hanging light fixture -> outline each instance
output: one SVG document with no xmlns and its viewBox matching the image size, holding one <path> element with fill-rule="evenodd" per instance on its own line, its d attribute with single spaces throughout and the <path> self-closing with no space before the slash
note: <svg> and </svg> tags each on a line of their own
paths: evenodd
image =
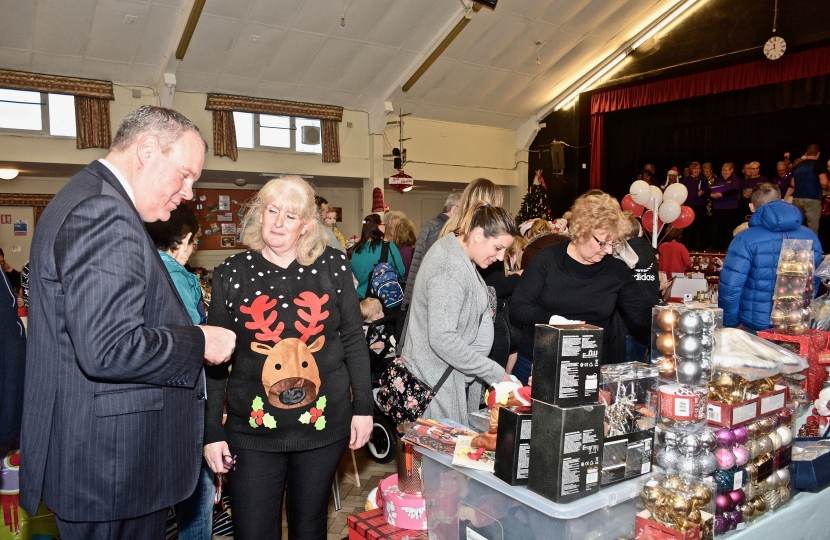
<svg viewBox="0 0 830 540">
<path fill-rule="evenodd" d="M 16 169 L 7 169 L 3 168 L 5 169 L 0 169 L 0 179 L 7 180 L 11 180 L 17 177 L 20 172 Z"/>
</svg>

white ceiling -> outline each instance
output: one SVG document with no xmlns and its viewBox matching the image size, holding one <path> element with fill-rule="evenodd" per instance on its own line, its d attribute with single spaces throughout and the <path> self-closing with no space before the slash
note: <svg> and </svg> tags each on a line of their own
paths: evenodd
<svg viewBox="0 0 830 540">
<path fill-rule="evenodd" d="M 172 59 L 193 0 L 0 0 L 0 68 L 107 80 L 126 85 L 157 86 L 165 71 L 176 73 L 176 91 L 215 92 L 336 105 L 368 112 L 388 101 L 421 118 L 516 129 L 543 110 L 597 62 L 626 43 L 679 0 L 500 0 L 494 12 L 483 8 L 407 94 L 399 89 L 464 13 L 460 0 L 345 0 L 345 26 L 340 26 L 343 0 L 208 0 L 183 62 Z"/>
</svg>

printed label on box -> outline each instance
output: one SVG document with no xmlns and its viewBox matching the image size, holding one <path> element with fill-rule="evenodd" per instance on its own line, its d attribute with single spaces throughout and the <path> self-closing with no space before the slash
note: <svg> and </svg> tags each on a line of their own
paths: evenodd
<svg viewBox="0 0 830 540">
<path fill-rule="evenodd" d="M 780 394 L 770 395 L 761 399 L 760 408 L 760 414 L 763 415 L 776 410 L 783 408 L 785 404 L 785 392 L 781 392 Z"/>
<path fill-rule="evenodd" d="M 466 527 L 466 540 L 492 540 L 472 530 L 468 527 Z"/>
<path fill-rule="evenodd" d="M 531 439 L 532 419 L 526 419 L 521 421 L 520 434 L 519 438 L 522 440 Z"/>
<path fill-rule="evenodd" d="M 517 473 L 516 475 L 517 479 L 524 479 L 529 477 L 529 465 L 530 447 L 530 443 L 521 443 L 518 450 Z"/>
<path fill-rule="evenodd" d="M 721 417 L 721 407 L 712 403 L 709 403 L 707 409 L 707 419 L 713 422 L 720 423 L 722 422 Z"/>
<path fill-rule="evenodd" d="M 733 491 L 736 490 L 740 489 L 743 485 L 743 470 L 738 470 L 740 471 L 735 472 L 734 476 Z"/>
<path fill-rule="evenodd" d="M 741 406 L 733 407 L 732 421 L 733 425 L 755 418 L 756 414 L 756 403 L 751 403 Z"/>
</svg>

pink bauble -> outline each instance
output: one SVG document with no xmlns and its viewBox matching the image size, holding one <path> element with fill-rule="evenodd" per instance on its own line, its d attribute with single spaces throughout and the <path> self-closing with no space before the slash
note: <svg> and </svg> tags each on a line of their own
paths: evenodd
<svg viewBox="0 0 830 540">
<path fill-rule="evenodd" d="M 729 496 L 732 500 L 735 506 L 739 506 L 745 502 L 745 493 L 740 488 L 729 493 Z"/>
<path fill-rule="evenodd" d="M 718 468 L 722 470 L 729 470 L 735 466 L 735 456 L 731 449 L 722 447 L 715 450 L 715 456 L 717 460 L 718 464 Z"/>
<path fill-rule="evenodd" d="M 744 446 L 738 446 L 732 447 L 732 453 L 733 451 L 736 466 L 742 466 L 747 463 L 749 458 L 749 454 L 747 450 Z"/>
<path fill-rule="evenodd" d="M 731 511 L 734 506 L 734 502 L 728 493 L 719 493 L 715 499 L 715 504 L 717 513 L 721 514 L 725 512 Z"/>
<path fill-rule="evenodd" d="M 718 441 L 718 445 L 724 447 L 730 447 L 736 443 L 735 436 L 731 430 L 727 428 L 721 428 L 714 433 Z"/>
<path fill-rule="evenodd" d="M 748 432 L 745 426 L 741 426 L 733 429 L 732 431 L 735 438 L 735 444 L 744 444 L 748 439 Z"/>
</svg>

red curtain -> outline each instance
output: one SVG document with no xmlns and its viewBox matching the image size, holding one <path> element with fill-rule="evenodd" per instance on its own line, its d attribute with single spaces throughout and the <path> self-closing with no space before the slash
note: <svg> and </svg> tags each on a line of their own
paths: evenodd
<svg viewBox="0 0 830 540">
<path fill-rule="evenodd" d="M 226 156 L 236 162 L 238 158 L 238 150 L 235 129 L 235 124 L 232 111 L 213 111 L 213 125 L 214 155 L 219 157 Z"/>
<path fill-rule="evenodd" d="M 340 155 L 339 128 L 339 122 L 336 121 L 323 119 L 321 120 L 322 142 L 322 162 L 337 163 L 341 162 Z"/>
<path fill-rule="evenodd" d="M 604 113 L 718 93 L 830 74 L 830 46 L 785 55 L 775 62 L 765 59 L 688 75 L 622 88 L 613 87 L 593 94 L 591 101 L 591 142 L 592 146 L 590 180 L 591 188 L 600 188 L 602 181 L 602 169 Z"/>
<path fill-rule="evenodd" d="M 74 96 L 76 119 L 76 149 L 97 148 L 109 148 L 111 144 L 110 117 L 110 100 L 81 96 Z"/>
</svg>

